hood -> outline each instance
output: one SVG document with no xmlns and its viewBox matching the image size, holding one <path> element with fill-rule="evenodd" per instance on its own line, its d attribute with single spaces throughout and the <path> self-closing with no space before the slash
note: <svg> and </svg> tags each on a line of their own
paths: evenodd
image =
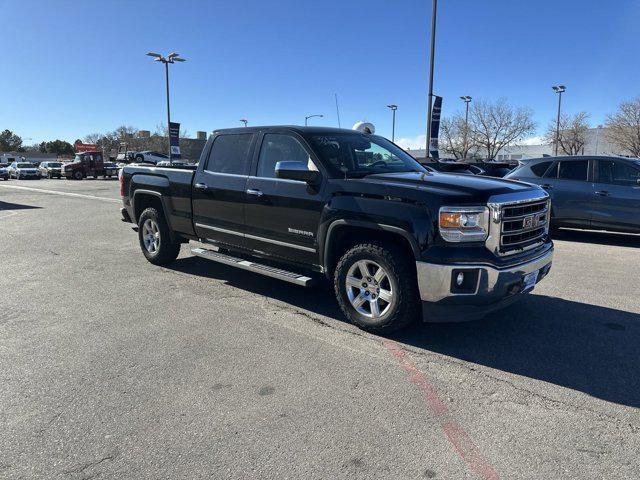
<svg viewBox="0 0 640 480">
<path fill-rule="evenodd" d="M 379 183 L 389 186 L 411 188 L 424 191 L 445 197 L 457 197 L 463 200 L 467 199 L 471 201 L 481 198 L 485 199 L 493 195 L 503 194 L 538 189 L 539 187 L 521 182 L 496 178 L 462 174 L 436 172 L 425 174 L 417 172 L 404 172 L 400 173 L 387 173 L 370 175 L 360 180 L 367 183 Z"/>
</svg>

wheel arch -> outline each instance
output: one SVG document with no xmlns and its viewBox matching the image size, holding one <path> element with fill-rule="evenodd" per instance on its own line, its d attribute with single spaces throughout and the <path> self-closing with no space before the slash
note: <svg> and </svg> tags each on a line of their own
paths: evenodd
<svg viewBox="0 0 640 480">
<path fill-rule="evenodd" d="M 132 203 L 134 218 L 132 219 L 134 223 L 138 224 L 139 218 L 143 211 L 147 208 L 156 208 L 168 226 L 172 242 L 179 242 L 183 240 L 175 233 L 171 225 L 166 205 L 166 198 L 159 192 L 151 190 L 138 189 L 134 191 L 132 198 Z"/>
<path fill-rule="evenodd" d="M 331 223 L 327 230 L 321 250 L 323 268 L 326 276 L 330 278 L 334 269 L 343 253 L 355 244 L 372 239 L 398 241 L 397 245 L 409 252 L 415 260 L 419 257 L 420 251 L 416 240 L 410 232 L 400 227 L 372 222 L 342 219 Z"/>
</svg>

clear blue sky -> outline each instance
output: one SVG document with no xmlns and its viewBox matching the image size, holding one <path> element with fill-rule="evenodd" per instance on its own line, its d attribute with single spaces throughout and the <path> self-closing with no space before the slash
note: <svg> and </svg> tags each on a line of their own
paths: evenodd
<svg viewBox="0 0 640 480">
<path fill-rule="evenodd" d="M 72 141 L 91 132 L 105 132 L 123 124 L 150 130 L 166 118 L 162 66 L 144 55 L 147 51 L 178 52 L 189 61 L 172 67 L 172 117 L 190 132 L 240 125 L 238 119 L 245 117 L 253 124 L 303 124 L 305 115 L 320 113 L 326 117 L 312 120 L 314 124 L 337 125 L 333 93 L 338 93 L 343 127 L 364 119 L 374 122 L 380 134 L 391 136 L 391 116 L 386 104 L 399 104 L 396 137 L 418 140 L 426 125 L 427 60 L 431 2 L 427 0 L 215 1 L 66 1 L 0 0 L 2 16 L 2 70 L 0 74 L 0 129 L 8 128 L 33 142 L 60 138 Z M 444 97 L 444 115 L 462 108 L 460 94 L 491 100 L 504 96 L 513 104 L 532 107 L 541 133 L 554 115 L 556 97 L 549 87 L 557 82 L 568 86 L 563 102 L 567 112 L 588 111 L 592 125 L 602 122 L 621 100 L 640 96 L 640 32 L 640 1 L 627 0 L 608 1 L 440 0 L 438 18 L 435 91 Z"/>
</svg>

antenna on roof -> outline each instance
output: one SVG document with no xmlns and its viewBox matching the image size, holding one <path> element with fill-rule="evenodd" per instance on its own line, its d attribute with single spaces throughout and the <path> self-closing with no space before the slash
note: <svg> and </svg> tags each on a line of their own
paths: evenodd
<svg viewBox="0 0 640 480">
<path fill-rule="evenodd" d="M 337 115 L 338 124 L 339 128 L 341 128 L 340 115 L 337 93 L 335 93 L 335 99 Z"/>
</svg>

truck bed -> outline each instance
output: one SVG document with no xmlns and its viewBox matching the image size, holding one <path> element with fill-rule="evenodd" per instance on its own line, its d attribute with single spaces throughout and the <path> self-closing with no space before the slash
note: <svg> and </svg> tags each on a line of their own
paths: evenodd
<svg viewBox="0 0 640 480">
<path fill-rule="evenodd" d="M 153 191 L 162 194 L 163 204 L 172 230 L 178 233 L 188 235 L 195 235 L 192 220 L 192 184 L 197 166 L 165 167 L 157 167 L 150 165 L 134 165 L 125 166 L 122 173 L 125 191 L 128 197 L 129 192 Z"/>
</svg>

